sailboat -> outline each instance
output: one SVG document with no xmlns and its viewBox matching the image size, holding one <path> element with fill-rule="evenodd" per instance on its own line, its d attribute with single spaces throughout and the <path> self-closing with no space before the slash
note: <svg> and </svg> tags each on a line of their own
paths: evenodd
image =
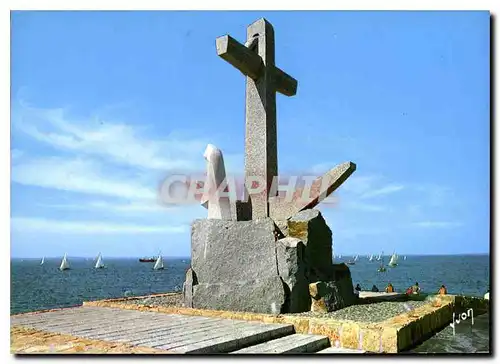
<svg viewBox="0 0 500 364">
<path fill-rule="evenodd" d="M 153 268 L 155 270 L 160 270 L 164 269 L 163 259 L 160 253 L 157 259 Z"/>
<path fill-rule="evenodd" d="M 370 255 L 369 260 L 369 261 L 373 261 L 373 255 L 374 254 Z"/>
<path fill-rule="evenodd" d="M 379 254 L 376 260 L 379 261 L 383 258 L 382 257 L 383 252 L 380 254 Z"/>
<path fill-rule="evenodd" d="M 95 265 L 95 269 L 100 269 L 105 267 L 103 262 L 101 253 L 100 252 L 97 258 L 97 261 Z"/>
<path fill-rule="evenodd" d="M 379 255 L 379 258 L 381 258 L 381 262 L 379 268 L 378 267 L 378 272 L 386 272 L 386 266 L 385 268 L 383 260 Z M 379 260 L 378 258 L 377 260 Z"/>
<path fill-rule="evenodd" d="M 44 257 L 42 257 L 40 264 L 41 265 L 45 264 L 44 263 Z"/>
<path fill-rule="evenodd" d="M 63 258 L 60 267 L 58 268 L 62 271 L 70 269 L 70 267 L 69 263 L 67 259 L 67 255 L 66 252 Z"/>
<path fill-rule="evenodd" d="M 397 263 L 398 257 L 395 252 L 394 252 L 392 256 L 391 257 L 390 261 L 388 265 L 391 267 L 393 267 L 397 266 Z"/>
<path fill-rule="evenodd" d="M 405 261 L 407 257 L 406 256 L 405 254 L 403 261 L 404 259 Z"/>
<path fill-rule="evenodd" d="M 357 254 L 354 258 L 354 261 L 357 261 L 358 260 L 358 256 Z"/>
</svg>

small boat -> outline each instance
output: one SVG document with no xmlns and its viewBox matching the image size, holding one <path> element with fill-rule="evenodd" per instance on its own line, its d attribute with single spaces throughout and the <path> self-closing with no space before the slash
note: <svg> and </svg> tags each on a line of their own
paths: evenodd
<svg viewBox="0 0 500 364">
<path fill-rule="evenodd" d="M 391 267 L 395 267 L 399 264 L 397 264 L 398 257 L 394 251 L 393 255 L 392 255 L 388 265 Z"/>
<path fill-rule="evenodd" d="M 42 257 L 40 264 L 41 265 L 45 264 L 44 263 L 44 257 Z"/>
<path fill-rule="evenodd" d="M 355 261 L 353 260 L 349 260 L 351 261 L 347 261 L 346 264 L 351 265 L 355 265 Z"/>
<path fill-rule="evenodd" d="M 408 257 L 404 256 L 403 260 L 407 260 L 405 259 Z"/>
<path fill-rule="evenodd" d="M 355 256 L 353 261 L 356 262 L 358 259 L 358 255 Z"/>
<path fill-rule="evenodd" d="M 370 262 L 373 261 L 373 255 L 374 254 L 370 255 L 369 260 Z"/>
<path fill-rule="evenodd" d="M 97 258 L 97 261 L 94 268 L 96 269 L 100 269 L 105 267 L 103 262 L 101 253 L 100 252 Z"/>
<path fill-rule="evenodd" d="M 381 254 L 380 253 L 376 259 L 378 261 L 380 261 L 382 259 L 383 251 Z"/>
<path fill-rule="evenodd" d="M 384 265 L 382 263 L 381 265 L 378 269 L 378 272 L 386 272 L 386 269 Z"/>
<path fill-rule="evenodd" d="M 160 253 L 157 259 L 156 260 L 155 264 L 153 268 L 155 270 L 163 270 L 164 268 L 163 259 Z"/>
<path fill-rule="evenodd" d="M 140 257 L 139 262 L 156 262 L 157 258 L 153 257 L 149 258 L 145 257 L 146 258 L 141 258 Z"/>
<path fill-rule="evenodd" d="M 66 252 L 62 260 L 61 264 L 59 268 L 59 270 L 63 271 L 65 270 L 69 270 L 70 268 L 70 267 L 69 263 L 67 259 L 67 255 Z"/>
</svg>

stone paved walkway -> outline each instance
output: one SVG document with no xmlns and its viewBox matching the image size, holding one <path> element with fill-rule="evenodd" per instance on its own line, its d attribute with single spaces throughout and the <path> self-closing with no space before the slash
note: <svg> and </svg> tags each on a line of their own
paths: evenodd
<svg viewBox="0 0 500 364">
<path fill-rule="evenodd" d="M 181 315 L 103 307 L 82 306 L 45 312 L 33 313 L 11 316 L 11 352 L 16 353 L 142 353 L 146 354 L 167 353 L 178 354 L 233 353 L 305 353 L 318 352 L 331 346 L 327 336 L 296 334 L 292 324 L 274 324 L 210 317 Z"/>
</svg>

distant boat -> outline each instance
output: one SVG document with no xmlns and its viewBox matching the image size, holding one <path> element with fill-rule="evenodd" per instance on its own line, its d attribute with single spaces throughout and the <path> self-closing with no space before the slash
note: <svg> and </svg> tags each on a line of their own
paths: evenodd
<svg viewBox="0 0 500 364">
<path fill-rule="evenodd" d="M 355 256 L 353 261 L 356 262 L 358 259 L 358 255 Z"/>
<path fill-rule="evenodd" d="M 69 263 L 67 259 L 67 255 L 66 252 L 63 258 L 60 267 L 58 268 L 62 271 L 70 269 L 70 267 Z"/>
<path fill-rule="evenodd" d="M 380 253 L 376 259 L 378 261 L 380 261 L 382 258 L 383 251 L 381 254 Z"/>
<path fill-rule="evenodd" d="M 386 272 L 386 267 L 384 265 L 383 257 L 379 255 L 379 257 L 381 261 L 379 268 L 377 269 L 379 273 L 380 272 Z M 378 258 L 377 260 L 379 260 Z"/>
<path fill-rule="evenodd" d="M 139 262 L 156 262 L 157 258 L 153 257 L 150 258 L 146 257 L 145 258 L 141 258 L 140 257 Z"/>
<path fill-rule="evenodd" d="M 396 267 L 398 264 L 397 265 L 398 257 L 395 252 L 394 254 L 393 252 L 393 255 L 392 255 L 388 265 L 391 267 Z"/>
<path fill-rule="evenodd" d="M 45 264 L 44 263 L 44 257 L 42 257 L 40 264 L 41 265 Z"/>
<path fill-rule="evenodd" d="M 338 257 L 339 259 L 342 258 L 342 255 L 339 255 Z"/>
<path fill-rule="evenodd" d="M 405 259 L 408 257 L 404 256 L 403 260 L 407 260 Z"/>
<path fill-rule="evenodd" d="M 153 268 L 155 270 L 160 270 L 164 269 L 163 259 L 160 253 L 157 259 Z"/>
<path fill-rule="evenodd" d="M 370 255 L 369 260 L 369 261 L 373 261 L 373 255 L 374 254 Z"/>
<path fill-rule="evenodd" d="M 97 258 L 97 261 L 95 265 L 95 269 L 100 269 L 105 267 L 103 262 L 101 253 L 100 252 Z"/>
</svg>

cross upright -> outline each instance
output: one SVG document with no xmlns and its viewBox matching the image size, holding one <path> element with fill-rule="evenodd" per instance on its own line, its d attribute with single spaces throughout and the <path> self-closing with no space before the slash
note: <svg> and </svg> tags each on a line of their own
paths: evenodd
<svg viewBox="0 0 500 364">
<path fill-rule="evenodd" d="M 277 147 L 276 106 L 276 92 L 289 96 L 295 95 L 297 90 L 297 81 L 293 78 L 275 66 L 275 52 L 274 29 L 268 21 L 262 18 L 247 27 L 247 41 L 244 46 L 228 35 L 223 36 L 216 39 L 217 54 L 239 70 L 246 76 L 246 115 L 245 160 L 245 186 L 250 189 L 255 181 L 252 177 L 257 177 L 266 183 L 265 189 L 259 194 L 250 195 L 251 201 L 252 220 L 270 216 L 269 199 L 273 178 L 278 175 Z"/>
</svg>

